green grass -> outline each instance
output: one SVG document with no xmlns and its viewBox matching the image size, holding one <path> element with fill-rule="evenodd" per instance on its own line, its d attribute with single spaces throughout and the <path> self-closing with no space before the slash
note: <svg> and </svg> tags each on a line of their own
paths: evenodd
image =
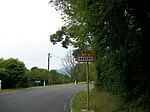
<svg viewBox="0 0 150 112">
<path fill-rule="evenodd" d="M 86 91 L 82 90 L 84 91 L 81 91 L 75 94 L 71 100 L 71 108 L 73 112 L 81 112 L 81 109 L 85 109 L 86 108 L 86 104 L 84 103 L 86 103 L 85 99 L 86 101 Z"/>
<path fill-rule="evenodd" d="M 2 89 L 1 91 L 0 89 L 0 93 L 6 93 L 15 92 L 20 90 L 22 89 Z"/>
<path fill-rule="evenodd" d="M 94 89 L 90 91 L 90 109 L 94 111 L 95 112 L 144 112 L 139 108 L 131 108 L 127 109 L 124 104 L 120 97 L 116 96 L 114 96 L 106 92 L 96 92 Z M 87 107 L 87 94 L 86 90 L 83 90 L 75 94 L 71 100 L 71 106 L 72 112 L 82 112 L 83 108 L 85 110 Z"/>
<path fill-rule="evenodd" d="M 119 108 L 118 105 L 119 107 L 118 100 L 120 99 L 117 99 L 112 96 L 108 93 L 104 92 L 98 93 L 96 91 L 92 90 L 91 92 L 90 90 L 90 109 L 94 111 L 95 112 L 114 112 Z M 72 100 L 71 101 L 71 107 L 73 112 L 82 112 L 80 111 L 87 108 L 87 94 L 86 90 L 82 90 L 84 91 L 81 91 L 75 94 L 77 95 L 73 96 Z"/>
</svg>

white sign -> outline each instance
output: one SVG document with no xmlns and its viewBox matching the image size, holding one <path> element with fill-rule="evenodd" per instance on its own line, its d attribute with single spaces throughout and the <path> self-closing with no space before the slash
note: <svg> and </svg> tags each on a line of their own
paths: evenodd
<svg viewBox="0 0 150 112">
<path fill-rule="evenodd" d="M 35 83 L 41 83 L 41 81 L 40 80 L 36 80 Z"/>
<path fill-rule="evenodd" d="M 78 62 L 93 62 L 94 61 L 94 57 L 92 56 L 79 56 L 77 59 Z"/>
</svg>

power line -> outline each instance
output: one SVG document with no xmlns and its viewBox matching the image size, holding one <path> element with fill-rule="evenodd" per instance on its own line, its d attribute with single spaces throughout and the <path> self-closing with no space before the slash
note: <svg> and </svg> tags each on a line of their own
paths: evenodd
<svg viewBox="0 0 150 112">
<path fill-rule="evenodd" d="M 54 62 L 52 60 L 50 63 L 50 58 L 53 57 L 57 58 L 61 60 L 68 60 L 64 58 L 62 58 L 60 57 L 50 53 L 48 53 L 48 69 L 50 69 L 50 65 L 49 64 Z M 38 62 L 42 59 L 46 59 L 47 55 L 46 53 L 45 55 L 38 58 L 27 63 L 25 64 L 29 66 L 30 65 L 32 65 Z"/>
<path fill-rule="evenodd" d="M 64 59 L 55 55 L 51 54 L 52 56 L 60 59 Z"/>
<path fill-rule="evenodd" d="M 27 63 L 27 65 L 33 64 L 34 63 L 42 59 L 43 59 L 43 57 L 47 56 L 45 55 L 43 56 L 42 56 L 32 61 Z"/>
</svg>

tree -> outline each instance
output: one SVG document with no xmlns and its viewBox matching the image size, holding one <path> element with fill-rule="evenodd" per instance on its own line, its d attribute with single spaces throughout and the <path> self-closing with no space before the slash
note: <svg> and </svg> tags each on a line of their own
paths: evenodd
<svg viewBox="0 0 150 112">
<path fill-rule="evenodd" d="M 72 55 L 72 51 L 71 50 L 66 54 L 65 58 L 62 59 L 62 64 L 64 67 L 66 71 L 71 77 L 75 77 L 76 73 L 75 75 L 72 70 L 74 69 L 76 64 L 74 56 Z"/>
<path fill-rule="evenodd" d="M 69 37 L 71 43 L 79 48 L 85 48 L 89 47 L 94 49 L 95 57 L 96 79 L 96 85 L 95 87 L 99 90 L 104 90 L 114 94 L 121 95 L 130 104 L 134 101 L 138 101 L 137 105 L 144 104 L 144 109 L 149 110 L 149 101 L 148 101 L 150 94 L 149 88 L 150 84 L 148 80 L 150 80 L 150 68 L 149 70 L 150 62 L 149 58 L 150 56 L 150 31 L 149 33 L 150 25 L 150 0 L 125 0 L 127 1 L 119 0 L 84 0 L 52 0 L 52 4 L 56 7 L 57 10 L 61 10 L 64 16 L 67 20 L 65 30 L 63 30 L 65 35 L 54 36 L 55 38 L 62 37 L 62 43 L 65 39 L 63 38 Z M 74 34 L 71 37 L 70 34 Z"/>
<path fill-rule="evenodd" d="M 50 73 L 50 83 L 53 84 L 63 84 L 71 82 L 70 81 L 70 77 L 67 75 L 61 74 L 59 73 L 55 70 L 51 70 Z"/>
<path fill-rule="evenodd" d="M 0 80 L 2 80 L 2 88 L 5 88 L 7 84 L 7 80 L 9 76 L 7 72 L 6 73 L 6 68 L 4 66 L 5 60 L 4 59 L 0 59 Z"/>
<path fill-rule="evenodd" d="M 87 81 L 86 80 L 86 64 L 84 63 L 77 63 L 74 69 L 76 70 L 76 73 L 78 77 L 77 77 L 79 82 Z"/>
<path fill-rule="evenodd" d="M 28 76 L 28 80 L 30 85 L 32 86 L 36 85 L 35 82 L 37 80 L 41 81 L 42 82 L 38 85 L 43 85 L 43 84 L 45 80 L 46 84 L 56 84 L 69 83 L 70 81 L 70 77 L 67 75 L 61 74 L 59 73 L 55 70 L 48 71 L 48 70 L 36 67 L 33 67 L 29 72 L 27 76 Z M 47 81 L 50 80 L 50 82 Z"/>
<path fill-rule="evenodd" d="M 29 83 L 31 86 L 36 85 L 35 82 L 36 81 L 40 81 L 42 82 L 38 85 L 43 85 L 44 81 L 47 83 L 48 83 L 48 71 L 45 69 L 40 68 L 36 67 L 32 67 L 28 74 L 27 73 Z"/>
<path fill-rule="evenodd" d="M 148 88 L 150 84 L 145 82 L 150 79 L 149 74 L 150 72 L 148 68 L 149 64 L 149 53 L 150 43 L 149 38 L 150 33 L 146 30 L 150 29 L 150 18 L 149 14 L 150 10 L 148 7 L 150 5 L 149 1 L 143 0 L 145 1 L 139 1 L 141 0 L 136 1 L 132 0 L 128 1 L 121 1 L 117 0 L 101 2 L 93 1 L 91 0 L 88 6 L 89 18 L 87 18 L 91 21 L 88 21 L 89 28 L 94 37 L 93 47 L 95 52 L 96 64 L 97 76 L 96 87 L 99 89 L 104 89 L 110 92 L 116 93 L 125 96 L 127 101 L 133 101 L 144 96 L 146 96 L 149 99 L 147 95 L 150 94 Z M 142 100 L 145 100 L 148 104 L 146 97 Z"/>
<path fill-rule="evenodd" d="M 55 44 L 58 42 L 61 42 L 63 47 L 68 48 L 68 47 L 70 44 L 81 49 L 81 50 L 92 46 L 90 46 L 92 42 L 92 36 L 88 29 L 88 27 L 86 23 L 85 18 L 87 18 L 86 12 L 85 5 L 87 5 L 87 1 L 79 0 L 51 0 L 50 3 L 53 7 L 54 6 L 56 10 L 60 10 L 62 13 L 62 17 L 66 24 L 59 30 L 54 34 L 52 35 L 50 35 L 50 41 Z"/>
<path fill-rule="evenodd" d="M 9 58 L 11 59 L 4 60 L 0 60 L 0 65 L 1 67 L 0 72 L 1 70 L 1 75 L 0 77 L 2 81 L 3 88 L 14 88 L 23 87 L 23 84 L 25 80 L 24 81 L 25 77 L 25 68 L 26 70 L 24 63 L 20 61 L 17 59 Z"/>
</svg>

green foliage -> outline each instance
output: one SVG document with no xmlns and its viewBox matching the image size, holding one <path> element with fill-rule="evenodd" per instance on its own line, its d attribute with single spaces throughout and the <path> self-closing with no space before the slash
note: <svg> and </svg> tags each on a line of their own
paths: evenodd
<svg viewBox="0 0 150 112">
<path fill-rule="evenodd" d="M 87 63 L 77 63 L 74 69 L 75 69 L 74 73 L 75 71 L 77 75 L 77 80 L 80 82 L 85 82 L 87 78 Z M 90 63 L 89 64 L 89 76 L 90 74 L 89 78 L 91 82 L 92 81 L 94 80 L 95 73 L 94 64 Z"/>
<path fill-rule="evenodd" d="M 25 68 L 26 70 L 24 63 L 20 61 L 17 59 L 9 58 L 11 59 L 4 60 L 0 60 L 0 68 L 1 66 L 0 73 L 0 78 L 2 81 L 2 88 L 16 88 L 23 87 L 23 84 L 25 80 Z"/>
<path fill-rule="evenodd" d="M 70 82 L 70 77 L 67 75 L 61 74 L 59 73 L 55 70 L 47 71 L 46 69 L 42 69 L 37 67 L 32 67 L 30 71 L 29 70 L 27 74 L 28 80 L 28 82 L 30 86 L 34 86 L 36 85 L 35 81 L 40 81 L 42 82 L 38 85 L 43 85 L 43 84 L 45 80 L 46 84 L 65 84 Z"/>
<path fill-rule="evenodd" d="M 31 76 L 34 76 L 34 80 L 42 80 L 43 81 L 48 79 L 48 71 L 45 69 L 35 67 L 31 68 L 31 72 L 30 70 Z"/>
<path fill-rule="evenodd" d="M 50 79 L 50 83 L 53 84 L 61 84 L 62 82 L 62 81 L 59 76 L 60 76 L 59 72 L 58 74 L 56 70 L 51 70 L 50 74 L 49 75 Z"/>
<path fill-rule="evenodd" d="M 106 92 L 98 92 L 94 90 L 91 90 L 90 93 L 90 110 L 93 110 L 95 112 L 128 112 L 126 111 L 122 111 L 121 108 L 124 108 L 123 101 L 121 101 L 120 97 L 111 95 L 110 93 Z M 71 101 L 71 107 L 73 112 L 82 112 L 82 110 L 86 110 L 87 108 L 87 91 L 85 90 L 79 92 L 74 95 Z M 131 111 L 129 112 L 133 112 L 135 111 Z M 139 112 L 141 111 L 136 111 Z"/>
<path fill-rule="evenodd" d="M 9 58 L 11 59 L 3 60 L 5 59 L 0 59 L 0 80 L 2 80 L 2 89 L 11 88 L 21 88 L 33 86 L 37 86 L 36 85 L 35 81 L 40 80 L 41 82 L 42 83 L 38 84 L 43 86 L 44 81 L 45 81 L 47 85 L 48 83 L 49 78 L 51 78 L 51 82 L 48 84 L 63 84 L 70 83 L 70 77 L 67 75 L 57 73 L 55 70 L 48 71 L 45 69 L 43 69 L 36 67 L 31 68 L 31 70 L 26 69 L 26 68 L 23 62 L 22 62 L 17 59 Z"/>
<path fill-rule="evenodd" d="M 38 85 L 43 85 L 44 81 L 46 81 L 47 83 L 48 77 L 48 71 L 46 69 L 42 69 L 37 67 L 33 67 L 33 68 L 30 69 L 32 70 L 26 70 L 26 76 L 28 80 L 27 84 L 28 82 L 28 86 L 35 86 L 36 85 L 35 81 L 40 81 L 42 82 Z"/>
<path fill-rule="evenodd" d="M 51 0 L 50 3 L 50 4 L 56 8 L 56 10 L 61 10 L 62 12 L 62 17 L 66 24 L 59 30 L 54 34 L 53 33 L 50 37 L 50 41 L 54 43 L 61 42 L 62 42 L 62 46 L 66 48 L 71 44 L 72 45 L 75 47 L 78 47 L 84 49 L 88 47 L 90 47 L 90 45 L 92 42 L 92 38 L 90 32 L 86 31 L 88 30 L 88 26 L 86 25 L 85 21 L 84 21 L 86 17 L 85 12 L 87 12 L 83 9 L 85 9 L 85 4 L 87 4 L 87 2 L 82 0 Z"/>
<path fill-rule="evenodd" d="M 82 63 L 77 63 L 73 70 L 71 71 L 76 75 L 72 77 L 75 78 L 73 79 L 79 82 L 83 82 L 86 81 L 86 64 Z"/>
<path fill-rule="evenodd" d="M 150 34 L 145 27 L 149 29 L 150 23 L 150 17 L 148 16 L 149 10 L 146 8 L 149 3 L 145 1 L 145 4 L 139 0 L 137 4 L 133 4 L 129 1 L 125 2 L 119 0 L 109 3 L 109 7 L 105 13 L 104 19 L 100 19 L 99 15 L 90 18 L 96 22 L 100 21 L 99 24 L 93 24 L 89 23 L 91 28 L 97 28 L 93 32 L 95 38 L 94 45 L 95 55 L 96 59 L 97 79 L 96 85 L 98 88 L 102 88 L 110 92 L 119 94 L 125 97 L 128 102 L 132 102 L 138 98 L 142 97 L 142 100 L 140 100 L 139 104 L 143 104 L 143 101 L 150 103 L 142 96 L 147 96 L 147 99 L 149 99 L 149 88 L 148 90 L 149 85 L 148 81 L 150 78 L 148 74 L 150 73 L 149 68 L 148 70 L 149 64 L 149 50 L 150 46 L 148 38 Z M 94 7 L 91 12 L 96 12 L 98 8 Z M 146 11 L 145 15 L 142 14 L 140 10 Z M 146 24 L 143 23 L 143 18 L 145 18 Z M 102 5 L 98 5 L 102 8 L 101 10 L 103 10 Z M 103 7 L 107 8 L 104 4 Z M 139 14 L 144 16 L 138 16 Z M 105 63 L 103 66 L 103 62 Z"/>
<path fill-rule="evenodd" d="M 150 25 L 150 0 L 125 0 L 127 1 L 119 0 L 52 0 L 52 4 L 56 7 L 57 10 L 61 10 L 63 15 L 66 20 L 66 28 L 65 32 L 68 34 L 72 33 L 74 35 L 69 37 L 73 45 L 77 46 L 80 49 L 90 48 L 94 49 L 95 60 L 96 76 L 96 88 L 99 90 L 103 90 L 122 96 L 128 104 L 130 109 L 131 105 L 143 107 L 141 108 L 146 111 L 150 110 L 149 102 L 150 96 L 150 82 L 149 84 L 150 76 L 150 58 L 150 31 L 149 33 Z"/>
<path fill-rule="evenodd" d="M 82 109 L 86 109 L 86 91 L 79 91 L 81 92 L 77 92 L 73 97 L 71 100 L 71 106 L 72 112 L 82 112 Z"/>
</svg>

